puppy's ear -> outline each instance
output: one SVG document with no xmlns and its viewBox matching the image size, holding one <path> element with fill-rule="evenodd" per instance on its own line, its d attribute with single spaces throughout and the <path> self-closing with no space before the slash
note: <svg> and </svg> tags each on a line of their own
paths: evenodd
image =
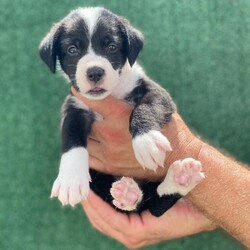
<svg viewBox="0 0 250 250">
<path fill-rule="evenodd" d="M 56 45 L 61 27 L 61 25 L 60 23 L 56 23 L 51 29 L 50 31 L 44 38 L 41 42 L 39 48 L 39 53 L 41 58 L 47 65 L 52 72 L 53 73 L 55 73 L 56 69 L 56 62 L 57 56 L 56 49 Z"/>
<path fill-rule="evenodd" d="M 122 17 L 120 17 L 126 31 L 127 43 L 127 54 L 128 60 L 131 66 L 132 67 L 136 60 L 140 51 L 142 50 L 143 46 L 144 39 L 142 33 L 138 30 L 131 26 L 129 22 L 124 18 Z"/>
</svg>

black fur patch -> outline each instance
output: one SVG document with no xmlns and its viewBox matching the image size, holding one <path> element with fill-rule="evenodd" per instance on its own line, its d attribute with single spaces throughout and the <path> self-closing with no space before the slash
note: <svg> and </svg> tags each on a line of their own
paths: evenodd
<svg viewBox="0 0 250 250">
<path fill-rule="evenodd" d="M 65 24 L 61 27 L 60 35 L 57 40 L 56 53 L 58 57 L 61 66 L 63 70 L 69 77 L 74 84 L 75 82 L 75 75 L 78 61 L 86 54 L 89 46 L 88 30 L 84 20 L 75 14 L 70 18 L 74 20 L 74 23 L 72 23 L 72 29 L 69 29 L 68 24 L 66 29 Z M 70 46 L 76 46 L 77 53 L 71 55 L 68 51 Z"/>
<path fill-rule="evenodd" d="M 170 121 L 172 113 L 174 112 L 176 108 L 169 94 L 162 88 L 157 84 L 151 80 L 148 79 L 141 81 L 141 88 L 140 85 L 135 92 L 135 96 L 138 91 L 143 95 L 141 99 L 136 98 L 138 102 L 135 105 L 135 107 L 132 112 L 130 118 L 130 124 L 129 129 L 131 134 L 133 138 L 137 136 L 148 132 L 151 130 L 160 130 L 163 125 Z"/>
<path fill-rule="evenodd" d="M 82 146 L 86 148 L 87 146 L 87 139 L 91 129 L 91 126 L 94 121 L 94 116 L 93 112 L 87 110 L 76 108 L 76 107 L 74 103 L 71 99 L 68 99 L 66 103 L 64 105 L 64 114 L 65 116 L 62 125 L 62 130 L 61 134 L 62 138 L 62 151 L 63 153 L 68 151 L 73 148 Z"/>
<path fill-rule="evenodd" d="M 124 99 L 131 104 L 133 104 L 134 105 L 139 103 L 143 97 L 147 94 L 149 90 L 146 85 L 144 79 L 139 79 L 137 82 L 136 87 L 132 91 L 132 92 L 127 95 Z"/>
<path fill-rule="evenodd" d="M 112 66 L 115 70 L 120 69 L 123 67 L 127 59 L 127 48 L 126 50 L 127 42 L 127 38 L 125 33 L 125 29 L 121 23 L 120 23 L 118 18 L 113 14 L 107 11 L 103 11 L 102 15 L 99 18 L 97 23 L 96 28 L 91 40 L 93 50 L 96 54 L 104 57 L 110 62 Z M 118 48 L 114 53 L 109 48 L 112 44 Z"/>
</svg>

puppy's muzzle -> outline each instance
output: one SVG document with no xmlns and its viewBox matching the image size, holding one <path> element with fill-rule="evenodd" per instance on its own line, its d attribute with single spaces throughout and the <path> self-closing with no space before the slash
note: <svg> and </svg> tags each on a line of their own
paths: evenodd
<svg viewBox="0 0 250 250">
<path fill-rule="evenodd" d="M 99 67 L 92 67 L 87 70 L 87 76 L 88 80 L 92 83 L 90 84 L 95 84 L 101 81 L 103 78 L 105 74 L 105 70 Z"/>
</svg>

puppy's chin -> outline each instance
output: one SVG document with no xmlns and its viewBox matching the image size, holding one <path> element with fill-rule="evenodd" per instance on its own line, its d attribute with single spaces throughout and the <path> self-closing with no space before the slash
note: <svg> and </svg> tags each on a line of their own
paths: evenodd
<svg viewBox="0 0 250 250">
<path fill-rule="evenodd" d="M 111 91 L 106 91 L 100 94 L 92 94 L 88 92 L 82 93 L 80 90 L 80 94 L 84 97 L 91 100 L 100 100 L 104 99 L 111 94 Z"/>
</svg>

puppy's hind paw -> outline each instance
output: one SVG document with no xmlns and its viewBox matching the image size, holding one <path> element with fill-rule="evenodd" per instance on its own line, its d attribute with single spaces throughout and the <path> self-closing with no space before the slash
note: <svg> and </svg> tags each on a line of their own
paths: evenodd
<svg viewBox="0 0 250 250">
<path fill-rule="evenodd" d="M 128 211 L 132 211 L 136 209 L 139 203 L 142 199 L 143 194 L 142 193 L 138 185 L 132 178 L 126 177 L 122 177 L 121 179 L 113 183 L 110 192 L 113 198 L 114 198 L 113 203 L 116 207 L 122 210 Z"/>
<path fill-rule="evenodd" d="M 177 193 L 183 196 L 185 195 L 193 189 L 196 185 L 202 181 L 205 177 L 204 173 L 202 171 L 202 167 L 201 162 L 195 160 L 191 158 L 187 158 L 183 160 L 175 161 L 169 168 L 167 174 L 164 181 L 158 186 L 157 191 L 157 192 L 160 196 L 169 194 L 173 194 Z"/>
</svg>

